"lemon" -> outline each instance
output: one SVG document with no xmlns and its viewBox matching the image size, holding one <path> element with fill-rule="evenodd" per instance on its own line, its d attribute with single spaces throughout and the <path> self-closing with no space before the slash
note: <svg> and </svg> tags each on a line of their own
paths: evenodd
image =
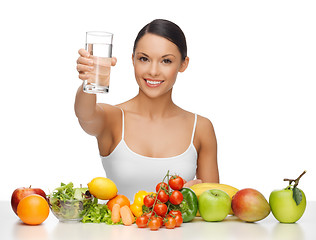
<svg viewBox="0 0 316 240">
<path fill-rule="evenodd" d="M 114 182 L 108 178 L 102 177 L 97 177 L 93 179 L 92 179 L 90 183 L 88 183 L 89 192 L 95 197 L 102 200 L 108 200 L 116 196 L 118 191 L 118 190 Z"/>
</svg>

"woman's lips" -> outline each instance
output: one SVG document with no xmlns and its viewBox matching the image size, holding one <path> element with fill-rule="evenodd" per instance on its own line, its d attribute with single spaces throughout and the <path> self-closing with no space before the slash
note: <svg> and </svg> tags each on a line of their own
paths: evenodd
<svg viewBox="0 0 316 240">
<path fill-rule="evenodd" d="M 147 86 L 153 88 L 160 86 L 164 81 L 162 80 L 156 80 L 148 79 L 144 79 L 146 83 Z"/>
</svg>

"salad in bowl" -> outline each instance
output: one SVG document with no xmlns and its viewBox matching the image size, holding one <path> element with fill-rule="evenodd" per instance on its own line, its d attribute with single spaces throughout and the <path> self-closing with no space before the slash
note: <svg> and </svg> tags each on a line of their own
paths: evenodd
<svg viewBox="0 0 316 240">
<path fill-rule="evenodd" d="M 93 202 L 93 198 L 87 188 L 79 187 L 81 188 L 74 188 L 73 182 L 67 184 L 61 183 L 60 187 L 55 188 L 53 192 L 48 196 L 48 200 L 50 208 L 53 213 L 59 220 L 64 222 L 71 221 L 81 221 L 86 213 L 87 213 L 90 207 Z"/>
</svg>

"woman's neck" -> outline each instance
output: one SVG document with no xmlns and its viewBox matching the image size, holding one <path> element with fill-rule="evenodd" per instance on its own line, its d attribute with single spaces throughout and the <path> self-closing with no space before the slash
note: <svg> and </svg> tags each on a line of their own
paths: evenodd
<svg viewBox="0 0 316 240">
<path fill-rule="evenodd" d="M 163 118 L 167 116 L 173 115 L 173 114 L 178 107 L 176 106 L 172 100 L 172 90 L 165 94 L 156 98 L 151 98 L 145 94 L 140 90 L 137 96 L 135 96 L 134 100 L 136 104 L 135 105 L 137 110 L 140 114 L 152 119 Z"/>
</svg>

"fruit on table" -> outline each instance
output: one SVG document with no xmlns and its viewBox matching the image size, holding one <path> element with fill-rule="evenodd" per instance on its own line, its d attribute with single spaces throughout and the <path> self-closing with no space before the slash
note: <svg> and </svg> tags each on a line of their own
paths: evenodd
<svg viewBox="0 0 316 240">
<path fill-rule="evenodd" d="M 144 200 L 145 196 L 149 194 L 147 191 L 145 191 L 141 190 L 136 193 L 134 197 L 134 201 L 132 205 L 130 207 L 131 210 L 134 215 L 134 216 L 138 217 L 142 215 L 143 214 L 142 207 L 144 204 Z"/>
<path fill-rule="evenodd" d="M 306 172 L 305 170 L 298 178 L 294 180 L 290 179 L 284 179 L 285 181 L 289 181 L 290 185 L 284 189 L 272 191 L 269 198 L 269 202 L 271 207 L 271 210 L 274 216 L 279 222 L 284 223 L 294 223 L 300 219 L 304 213 L 306 208 L 306 197 L 303 191 L 297 187 L 299 180 Z M 292 185 L 292 183 L 293 182 L 296 184 Z"/>
<path fill-rule="evenodd" d="M 221 190 L 217 189 L 211 189 L 206 191 L 205 191 L 199 196 L 198 201 L 198 206 L 201 217 L 206 221 L 221 221 L 226 218 L 231 208 L 231 200 L 228 194 L 225 192 Z"/>
<path fill-rule="evenodd" d="M 45 198 L 37 194 L 32 194 L 23 198 L 19 203 L 17 209 L 17 214 L 22 221 L 26 224 L 31 225 L 38 225 L 45 221 L 47 218 L 49 214 L 49 206 Z"/>
<path fill-rule="evenodd" d="M 180 204 L 180 210 L 182 214 L 183 222 L 189 222 L 193 220 L 197 213 L 198 209 L 198 201 L 197 197 L 195 193 L 192 189 L 188 188 L 183 188 L 179 191 L 181 192 L 183 196 L 183 200 Z"/>
<path fill-rule="evenodd" d="M 15 189 L 13 193 L 12 192 L 11 201 L 11 205 L 13 210 L 17 215 L 17 207 L 20 201 L 25 197 L 32 194 L 37 194 L 41 196 L 46 199 L 46 194 L 42 189 L 38 188 L 31 188 L 31 186 L 27 188 L 24 187 Z"/>
<path fill-rule="evenodd" d="M 270 206 L 269 204 L 263 195 L 258 191 L 254 189 L 250 188 L 246 188 L 239 191 L 233 196 L 232 201 L 232 209 L 234 213 L 234 215 L 238 217 L 240 219 L 247 222 L 255 222 L 261 220 L 265 218 L 269 215 L 270 211 Z"/>
<path fill-rule="evenodd" d="M 113 198 L 108 201 L 107 204 L 108 208 L 112 211 L 112 209 L 114 205 L 115 204 L 119 204 L 121 208 L 122 207 L 125 205 L 128 205 L 126 206 L 130 207 L 130 202 L 128 198 L 124 195 L 118 194 L 120 195 L 117 195 Z"/>
<path fill-rule="evenodd" d="M 236 188 L 226 184 L 212 183 L 198 183 L 200 184 L 196 184 L 190 187 L 195 193 L 197 197 L 198 198 L 204 191 L 212 189 L 218 189 L 223 191 L 227 193 L 230 196 L 231 200 L 233 196 L 237 193 L 239 189 Z M 233 214 L 232 210 L 231 209 L 229 214 Z M 199 216 L 199 213 L 196 215 Z"/>
<path fill-rule="evenodd" d="M 163 223 L 167 223 L 168 227 L 165 225 L 167 228 L 172 229 L 179 226 L 183 223 L 182 214 L 180 210 L 183 199 L 182 189 L 176 190 L 183 186 L 183 179 L 177 175 L 170 175 L 168 171 L 161 182 L 157 184 L 155 189 L 157 193 L 150 193 L 145 196 L 143 200 L 144 205 L 142 206 L 143 214 L 136 219 L 136 223 L 139 228 L 149 227 L 150 230 L 157 230 L 164 225 Z M 167 184 L 168 182 L 170 185 L 170 180 L 174 180 L 172 187 Z M 167 221 L 170 217 L 174 220 Z M 165 181 L 167 178 L 167 183 Z M 194 193 L 191 189 L 192 193 Z"/>
<path fill-rule="evenodd" d="M 117 195 L 118 190 L 114 182 L 108 178 L 102 177 L 97 177 L 93 179 L 92 179 L 90 183 L 88 183 L 88 187 L 91 194 L 95 197 L 102 200 L 107 200 L 111 199 Z"/>
</svg>

